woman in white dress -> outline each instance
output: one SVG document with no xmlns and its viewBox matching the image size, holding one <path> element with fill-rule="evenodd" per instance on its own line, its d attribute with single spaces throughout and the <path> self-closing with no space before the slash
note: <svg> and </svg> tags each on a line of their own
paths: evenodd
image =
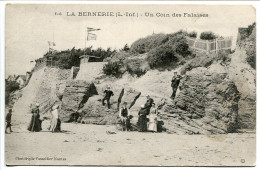
<svg viewBox="0 0 260 170">
<path fill-rule="evenodd" d="M 55 105 L 52 110 L 51 112 L 52 118 L 49 130 L 52 132 L 55 132 L 60 131 L 59 124 L 59 115 L 58 111 L 59 105 Z"/>
<path fill-rule="evenodd" d="M 150 110 L 149 118 L 148 131 L 157 132 L 157 119 L 158 111 L 155 105 L 155 103 L 152 103 L 152 106 Z"/>
</svg>

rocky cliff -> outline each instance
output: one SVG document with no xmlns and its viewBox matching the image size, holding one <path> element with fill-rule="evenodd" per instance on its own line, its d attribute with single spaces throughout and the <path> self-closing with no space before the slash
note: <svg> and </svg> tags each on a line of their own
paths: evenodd
<svg viewBox="0 0 260 170">
<path fill-rule="evenodd" d="M 213 72 L 209 72 L 209 70 L 205 68 L 196 68 L 186 74 L 182 80 L 179 86 L 179 92 L 173 101 L 169 101 L 164 107 L 162 116 L 167 122 L 167 128 L 170 132 L 177 133 L 200 134 L 215 134 L 222 133 L 235 132 L 238 128 L 237 124 L 238 118 L 238 102 L 240 98 L 240 95 L 234 82 L 228 79 L 226 74 L 221 74 Z"/>
<path fill-rule="evenodd" d="M 62 98 L 62 102 L 60 112 L 60 119 L 65 122 L 70 121 L 71 115 L 73 113 L 75 113 L 75 111 L 83 107 L 84 105 L 88 100 L 91 96 L 96 95 L 98 94 L 96 88 L 94 84 L 90 82 L 79 80 L 72 80 L 66 82 L 66 86 L 63 93 Z"/>
</svg>

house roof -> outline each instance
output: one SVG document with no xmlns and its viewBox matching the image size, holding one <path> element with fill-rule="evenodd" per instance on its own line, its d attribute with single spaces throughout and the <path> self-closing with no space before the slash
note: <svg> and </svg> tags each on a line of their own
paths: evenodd
<svg viewBox="0 0 260 170">
<path fill-rule="evenodd" d="M 17 80 L 20 76 L 21 78 L 22 79 L 25 81 L 26 81 L 26 75 L 18 75 L 15 80 Z"/>
</svg>

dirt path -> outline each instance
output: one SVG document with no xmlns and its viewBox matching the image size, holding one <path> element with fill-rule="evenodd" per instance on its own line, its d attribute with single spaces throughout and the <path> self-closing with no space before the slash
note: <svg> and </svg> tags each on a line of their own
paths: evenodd
<svg viewBox="0 0 260 170">
<path fill-rule="evenodd" d="M 233 166 L 251 166 L 255 164 L 255 134 L 237 134 L 215 135 L 208 136 L 202 135 L 176 135 L 164 133 L 153 133 L 123 132 L 117 131 L 114 126 L 103 126 L 66 123 L 68 124 L 62 124 L 63 133 L 51 133 L 45 130 L 43 132 L 33 133 L 24 131 L 18 127 L 13 128 L 16 133 L 6 135 L 6 146 L 5 150 L 6 162 L 9 165 L 127 165 L 131 166 L 136 165 L 165 166 L 224 166 L 228 165 Z M 46 129 L 48 122 L 44 122 L 43 129 Z M 117 134 L 111 134 L 106 131 L 114 132 Z"/>
</svg>

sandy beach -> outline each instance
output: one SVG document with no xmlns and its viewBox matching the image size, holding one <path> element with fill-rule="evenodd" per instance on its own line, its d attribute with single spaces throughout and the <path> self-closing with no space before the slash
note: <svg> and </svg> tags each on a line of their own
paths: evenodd
<svg viewBox="0 0 260 170">
<path fill-rule="evenodd" d="M 115 126 L 93 125 L 66 123 L 62 124 L 63 133 L 52 133 L 46 130 L 49 122 L 45 121 L 43 124 L 43 131 L 34 133 L 25 131 L 17 127 L 13 127 L 14 133 L 6 135 L 5 142 L 6 165 L 90 165 L 95 166 L 99 165 L 106 166 L 214 166 L 251 166 L 255 165 L 255 154 L 256 150 L 255 146 L 255 134 L 243 133 L 238 133 L 218 135 L 178 135 L 165 133 L 151 133 L 129 132 L 123 132 L 116 130 Z"/>
</svg>

